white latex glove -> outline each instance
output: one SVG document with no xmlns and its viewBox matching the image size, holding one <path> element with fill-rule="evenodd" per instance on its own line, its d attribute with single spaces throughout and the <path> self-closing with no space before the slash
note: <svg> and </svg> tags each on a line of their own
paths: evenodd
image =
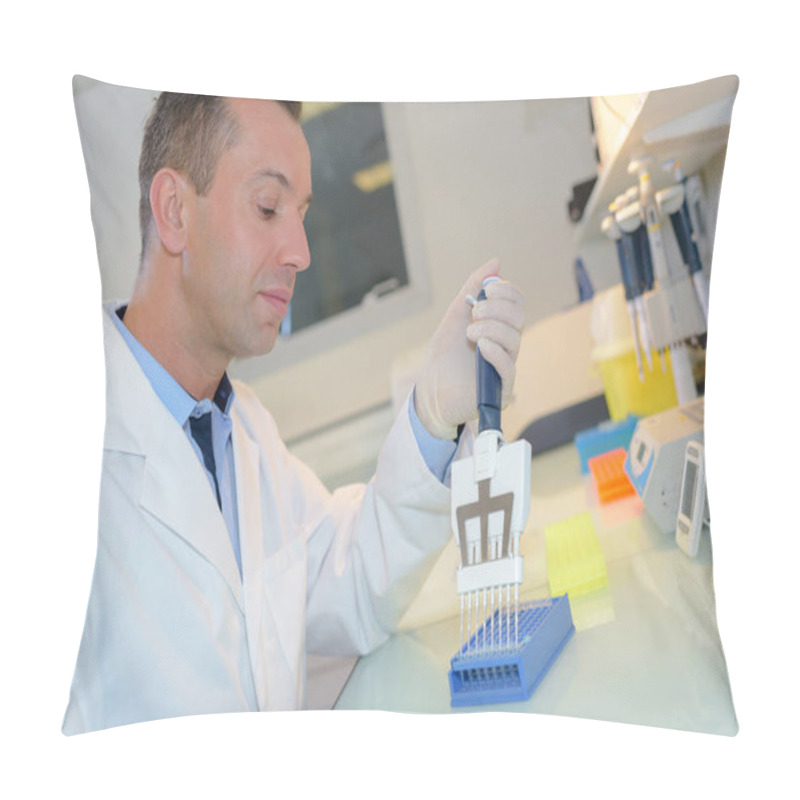
<svg viewBox="0 0 800 800">
<path fill-rule="evenodd" d="M 519 349 L 524 318 L 523 295 L 513 284 L 503 280 L 490 283 L 486 288 L 486 300 L 472 307 L 467 300 L 468 295 L 476 299 L 486 275 L 499 274 L 499 262 L 494 258 L 473 273 L 453 301 L 431 340 L 415 389 L 415 409 L 420 421 L 432 436 L 446 440 L 456 438 L 458 426 L 477 417 L 476 360 L 476 344 L 486 360 L 494 366 L 502 381 L 502 407 L 506 406 L 511 398 L 515 377 L 515 364 Z"/>
</svg>

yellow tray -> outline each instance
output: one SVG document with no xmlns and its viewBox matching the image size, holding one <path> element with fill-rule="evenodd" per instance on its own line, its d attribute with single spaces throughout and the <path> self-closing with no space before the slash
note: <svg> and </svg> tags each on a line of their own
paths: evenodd
<svg viewBox="0 0 800 800">
<path fill-rule="evenodd" d="M 583 595 L 608 586 L 606 566 L 590 513 L 586 512 L 549 525 L 545 527 L 545 537 L 548 577 L 551 596 L 555 597 L 567 593 L 571 598 Z"/>
</svg>

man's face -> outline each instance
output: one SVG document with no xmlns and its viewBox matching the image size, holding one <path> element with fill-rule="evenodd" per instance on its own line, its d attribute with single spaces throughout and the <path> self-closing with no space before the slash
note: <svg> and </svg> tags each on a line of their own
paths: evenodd
<svg viewBox="0 0 800 800">
<path fill-rule="evenodd" d="M 309 267 L 310 255 L 303 222 L 311 197 L 310 154 L 301 128 L 279 104 L 269 101 L 232 99 L 228 102 L 241 127 L 235 143 L 222 154 L 210 190 L 202 198 L 190 190 L 187 206 L 189 216 L 188 238 L 182 265 L 183 292 L 189 308 L 192 346 L 206 349 L 210 355 L 227 359 L 263 354 L 271 351 L 293 291 L 296 273 Z"/>
</svg>

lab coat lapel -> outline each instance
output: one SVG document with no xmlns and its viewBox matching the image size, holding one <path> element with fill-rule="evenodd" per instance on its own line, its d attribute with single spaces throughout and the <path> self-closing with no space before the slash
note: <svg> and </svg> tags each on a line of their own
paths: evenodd
<svg viewBox="0 0 800 800">
<path fill-rule="evenodd" d="M 110 318 L 105 318 L 105 328 L 107 395 L 105 449 L 122 453 L 133 458 L 146 458 L 139 500 L 140 506 L 192 546 L 222 574 L 238 604 L 242 606 L 241 581 L 224 520 L 204 471 L 185 433 L 158 397 Z"/>
<path fill-rule="evenodd" d="M 143 509 L 151 513 L 194 548 L 221 572 L 238 604 L 242 606 L 241 582 L 225 522 L 205 473 L 186 435 L 173 419 L 173 425 L 163 425 L 161 441 L 156 449 L 148 453 L 140 502 Z"/>
<path fill-rule="evenodd" d="M 244 600 L 249 648 L 259 706 L 263 710 L 292 709 L 302 704 L 305 588 L 305 560 L 303 539 L 299 536 L 286 536 L 280 502 L 261 462 L 266 456 L 259 441 L 251 436 L 247 425 L 236 419 L 234 425 L 234 450 L 243 570 Z"/>
<path fill-rule="evenodd" d="M 263 579 L 264 547 L 262 531 L 262 513 L 259 488 L 260 462 L 259 446 L 248 435 L 241 424 L 235 422 L 232 430 L 240 543 L 243 573 L 243 599 L 249 650 L 253 667 L 253 675 L 259 706 L 262 710 L 266 707 L 267 689 L 267 670 L 261 662 L 263 631 Z"/>
</svg>

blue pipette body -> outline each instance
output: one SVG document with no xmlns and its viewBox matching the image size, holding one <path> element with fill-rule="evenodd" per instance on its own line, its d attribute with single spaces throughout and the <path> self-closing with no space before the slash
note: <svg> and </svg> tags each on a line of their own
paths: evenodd
<svg viewBox="0 0 800 800">
<path fill-rule="evenodd" d="M 496 370 L 483 356 L 478 346 L 476 350 L 477 392 L 479 419 L 479 432 L 486 430 L 492 430 L 501 431 L 502 380 Z M 485 300 L 486 296 L 485 288 L 489 283 L 500 280 L 499 276 L 487 276 L 483 282 L 481 290 L 477 297 L 478 302 Z"/>
<path fill-rule="evenodd" d="M 687 203 L 684 199 L 680 209 L 669 216 L 681 253 L 682 258 L 692 275 L 703 270 L 697 245 L 694 239 L 692 225 Z"/>
<path fill-rule="evenodd" d="M 636 266 L 639 285 L 641 288 L 640 294 L 650 291 L 654 288 L 654 274 L 652 257 L 650 246 L 649 239 L 645 225 L 641 225 L 634 234 L 638 248 L 638 257 Z"/>
</svg>

